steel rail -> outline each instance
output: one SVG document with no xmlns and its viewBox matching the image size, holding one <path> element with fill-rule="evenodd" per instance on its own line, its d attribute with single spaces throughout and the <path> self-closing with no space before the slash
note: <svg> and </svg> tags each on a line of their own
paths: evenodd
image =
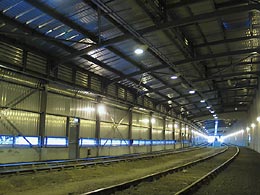
<svg viewBox="0 0 260 195">
<path fill-rule="evenodd" d="M 236 146 L 237 151 L 236 152 L 233 156 L 217 167 L 200 178 L 194 182 L 176 193 L 174 194 L 177 195 L 190 194 L 195 191 L 204 183 L 209 181 L 217 174 L 226 167 L 236 158 L 240 151 L 238 147 Z"/>
<path fill-rule="evenodd" d="M 34 162 L 30 163 L 25 162 L 21 163 L 1 164 L 0 167 L 3 170 L 0 170 L 0 176 L 16 174 L 24 174 L 35 173 L 41 171 L 51 171 L 56 170 L 58 171 L 66 169 L 91 166 L 108 164 L 113 163 L 127 161 L 132 161 L 136 160 L 147 159 L 179 153 L 192 151 L 195 150 L 201 149 L 204 147 L 189 147 L 182 149 L 178 150 L 164 151 L 156 151 L 151 153 L 145 154 L 147 153 L 136 154 L 117 156 L 109 156 L 93 158 L 88 159 L 66 160 L 49 161 L 43 162 Z M 27 167 L 25 168 L 22 166 L 30 166 L 32 167 Z M 13 167 L 15 167 L 20 167 L 17 169 Z"/>
<path fill-rule="evenodd" d="M 121 183 L 106 187 L 95 190 L 81 194 L 82 195 L 106 195 L 114 193 L 118 191 L 122 191 L 126 189 L 144 182 L 149 182 L 160 179 L 160 178 L 169 174 L 174 174 L 172 173 L 177 172 L 185 169 L 212 158 L 218 155 L 223 153 L 228 150 L 228 146 L 227 145 L 224 149 L 219 152 L 216 153 L 203 158 L 192 161 L 185 164 L 159 172 L 158 172 L 151 174 L 135 179 Z"/>
</svg>

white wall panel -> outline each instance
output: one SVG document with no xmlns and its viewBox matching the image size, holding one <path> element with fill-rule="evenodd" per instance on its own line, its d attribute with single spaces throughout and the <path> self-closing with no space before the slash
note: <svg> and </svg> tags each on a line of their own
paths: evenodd
<svg viewBox="0 0 260 195">
<path fill-rule="evenodd" d="M 139 127 L 133 126 L 132 129 L 132 138 L 135 139 L 149 139 L 149 129 L 144 127 Z"/>
<path fill-rule="evenodd" d="M 46 115 L 46 136 L 58 136 L 65 137 L 66 135 L 66 117 L 55 116 L 51 115 Z"/>
<path fill-rule="evenodd" d="M 113 122 L 123 124 L 128 124 L 129 116 L 129 112 L 127 110 L 121 109 L 118 108 L 105 105 L 106 113 L 107 114 L 101 114 L 100 117 L 101 121 Z"/>
<path fill-rule="evenodd" d="M 173 132 L 171 131 L 165 131 L 165 140 L 172 140 L 173 138 Z"/>
<path fill-rule="evenodd" d="M 112 123 L 108 123 L 102 122 L 100 124 L 100 137 L 103 138 L 109 138 L 124 139 L 128 139 L 128 125 L 121 125 L 117 126 Z"/>
<path fill-rule="evenodd" d="M 34 111 L 39 111 L 40 99 L 40 91 L 35 91 L 34 93 L 27 97 L 25 96 L 28 94 L 34 90 L 34 89 L 5 82 L 0 82 L 0 104 L 1 106 L 5 106 L 7 105 L 12 107 L 13 108 L 24 109 Z M 19 100 L 24 97 L 26 97 L 25 99 L 19 103 L 17 104 L 15 103 Z"/>
<path fill-rule="evenodd" d="M 163 119 L 158 117 L 153 117 L 152 122 L 153 129 L 154 128 L 159 129 L 163 129 Z"/>
<path fill-rule="evenodd" d="M 161 130 L 153 129 L 152 132 L 152 139 L 155 140 L 162 140 L 163 138 L 163 131 Z"/>
<path fill-rule="evenodd" d="M 70 102 L 70 116 L 73 116 L 82 118 L 95 120 L 96 118 L 96 111 L 95 107 L 96 105 L 92 102 L 84 100 L 76 99 L 72 99 L 71 97 Z"/>
<path fill-rule="evenodd" d="M 147 114 L 137 112 L 133 112 L 132 120 L 133 124 L 134 125 L 136 126 L 149 127 L 149 115 Z"/>
<path fill-rule="evenodd" d="M 69 116 L 70 110 L 70 98 L 64 96 L 51 93 L 48 93 L 47 108 L 47 113 L 56 114 L 64 115 Z"/>
<path fill-rule="evenodd" d="M 81 119 L 80 122 L 80 130 L 79 137 L 88 138 L 95 138 L 95 133 L 96 123 L 95 121 L 85 120 Z"/>
<path fill-rule="evenodd" d="M 173 129 L 173 124 L 172 120 L 166 120 L 166 130 L 168 130 L 172 131 Z"/>
<path fill-rule="evenodd" d="M 32 113 L 15 110 L 2 110 L 1 113 L 24 135 L 30 135 L 35 136 L 33 135 L 38 135 L 39 127 L 39 114 Z M 1 119 L 0 128 L 0 134 L 14 135 L 18 135 L 19 133 L 14 130 L 4 119 L 4 118 Z"/>
</svg>

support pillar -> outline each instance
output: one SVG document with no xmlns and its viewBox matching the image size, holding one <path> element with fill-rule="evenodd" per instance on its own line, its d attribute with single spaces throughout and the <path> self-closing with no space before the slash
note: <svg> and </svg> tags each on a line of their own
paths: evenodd
<svg viewBox="0 0 260 195">
<path fill-rule="evenodd" d="M 96 155 L 99 156 L 100 150 L 99 152 L 100 148 L 100 115 L 98 111 L 99 106 L 101 101 L 101 97 L 97 97 L 97 102 L 96 107 L 95 111 L 96 109 L 96 127 L 95 131 L 96 147 L 96 151 L 97 149 Z"/>
<path fill-rule="evenodd" d="M 68 134 L 69 146 L 68 144 L 69 150 L 69 159 L 78 159 L 79 157 L 79 133 L 80 119 L 76 118 L 69 118 L 69 130 Z"/>
<path fill-rule="evenodd" d="M 152 140 L 152 128 L 153 130 L 152 124 L 152 120 L 153 112 L 150 112 L 149 117 L 149 140 Z M 152 142 L 150 145 L 150 152 L 152 152 Z"/>
<path fill-rule="evenodd" d="M 164 141 L 164 151 L 166 148 L 166 144 L 165 143 L 166 137 L 165 133 L 166 135 L 166 116 L 164 116 L 163 119 L 163 135 L 162 136 L 164 137 L 162 137 Z"/>
<path fill-rule="evenodd" d="M 182 136 L 183 132 L 182 127 L 183 125 L 181 121 L 179 124 L 180 127 L 179 128 L 180 132 L 179 130 L 179 137 L 181 145 L 182 149 L 183 147 L 183 134 Z"/>
<path fill-rule="evenodd" d="M 131 154 L 133 152 L 132 149 L 133 140 L 132 135 L 132 124 L 133 112 L 131 107 L 129 110 L 129 114 L 128 129 L 128 133 L 129 147 L 129 153 Z"/>
<path fill-rule="evenodd" d="M 175 142 L 173 148 L 174 147 L 173 149 L 175 149 L 175 143 L 176 143 L 175 134 L 175 120 L 172 120 L 172 125 L 173 123 L 172 128 L 172 140 L 174 140 Z"/>
<path fill-rule="evenodd" d="M 39 130 L 39 134 L 40 138 L 39 142 L 40 148 L 39 155 L 39 159 L 40 161 L 43 160 L 42 148 L 45 146 L 45 140 L 46 118 L 47 101 L 47 86 L 44 86 L 43 90 L 41 92 L 40 113 Z"/>
</svg>

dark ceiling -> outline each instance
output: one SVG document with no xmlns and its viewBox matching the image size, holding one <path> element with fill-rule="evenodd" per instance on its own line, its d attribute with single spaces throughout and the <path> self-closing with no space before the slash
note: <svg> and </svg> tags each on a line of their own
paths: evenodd
<svg viewBox="0 0 260 195">
<path fill-rule="evenodd" d="M 173 110 L 176 114 L 180 114 L 191 120 L 200 123 L 200 118 L 206 116 L 212 120 L 214 116 L 220 118 L 222 113 L 239 112 L 247 112 L 255 96 L 258 84 L 259 66 L 259 53 L 260 5 L 259 1 L 233 0 L 82 0 L 0 0 L 0 33 L 1 39 L 14 39 L 26 45 L 37 48 L 54 59 L 57 67 L 63 64 L 67 66 L 77 66 L 107 79 L 112 83 L 118 83 L 135 90 L 138 96 L 148 96 L 157 105 L 164 105 L 169 110 Z M 138 55 L 134 52 L 138 48 L 142 48 L 145 53 Z M 190 94 L 189 90 L 194 90 L 195 94 Z M 170 79 L 175 75 L 178 79 Z"/>
</svg>

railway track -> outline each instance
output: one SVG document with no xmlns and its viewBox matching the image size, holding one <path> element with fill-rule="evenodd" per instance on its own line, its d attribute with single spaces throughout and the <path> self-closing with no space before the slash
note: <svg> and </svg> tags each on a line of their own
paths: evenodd
<svg viewBox="0 0 260 195">
<path fill-rule="evenodd" d="M 230 147 L 226 146 L 223 150 L 215 154 L 196 160 L 187 163 L 183 165 L 145 176 L 125 182 L 81 194 L 82 195 L 103 195 L 114 194 L 118 195 L 131 194 L 165 194 L 188 194 L 193 192 L 201 185 L 205 182 L 207 182 L 212 178 L 220 171 L 224 168 L 238 155 L 239 151 L 238 147 Z M 175 188 L 175 189 L 168 189 L 168 193 L 161 191 L 163 181 L 164 183 L 165 181 L 168 188 Z M 181 181 L 181 179 L 177 179 L 180 175 L 183 177 L 187 177 L 192 178 L 187 181 Z M 176 187 L 178 180 L 182 182 L 177 188 Z M 210 166 L 206 166 L 207 162 Z M 187 174 L 187 173 L 191 174 L 189 177 Z M 156 187 L 158 191 L 156 191 Z"/>
<path fill-rule="evenodd" d="M 83 168 L 89 166 L 102 165 L 106 165 L 111 163 L 115 163 L 123 161 L 130 161 L 155 158 L 155 157 L 168 155 L 181 153 L 182 152 L 186 152 L 200 149 L 204 147 L 205 146 L 202 146 L 198 147 L 191 147 L 178 150 L 160 151 L 152 152 L 147 154 L 147 153 L 136 154 L 117 156 L 110 156 L 91 158 L 71 160 L 57 160 L 53 161 L 33 162 L 10 163 L 8 164 L 0 164 L 0 176 L 3 176 L 15 174 L 30 174 L 45 171 L 60 171 L 66 169 Z"/>
</svg>

